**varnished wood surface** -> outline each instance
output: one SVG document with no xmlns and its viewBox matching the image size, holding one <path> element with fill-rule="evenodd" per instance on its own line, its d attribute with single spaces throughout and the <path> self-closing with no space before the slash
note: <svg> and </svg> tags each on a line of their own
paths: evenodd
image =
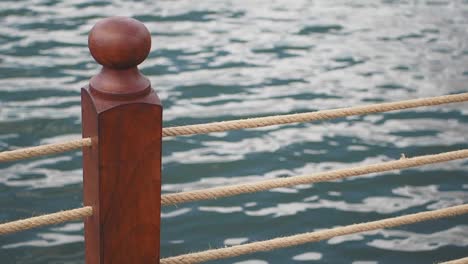
<svg viewBox="0 0 468 264">
<path fill-rule="evenodd" d="M 121 43 L 123 37 L 119 37 L 117 43 L 108 41 L 109 36 L 130 34 L 131 39 L 133 32 L 144 32 L 142 23 L 120 18 L 113 18 L 105 20 L 105 27 L 95 27 L 90 35 L 90 42 L 99 48 L 90 48 L 93 55 L 103 66 L 103 70 L 91 80 L 90 85 L 82 89 L 83 136 L 92 138 L 92 147 L 83 150 L 84 204 L 93 206 L 94 215 L 85 221 L 86 264 L 159 263 L 161 170 L 162 106 L 156 93 L 152 90 L 148 79 L 141 75 L 136 66 L 141 60 L 141 54 L 127 54 Z M 145 47 L 149 33 L 140 35 L 130 44 L 134 48 Z M 123 52 L 121 59 L 108 57 L 118 54 L 113 52 L 95 55 L 104 51 L 106 46 L 110 46 L 109 50 L 119 50 Z M 108 37 L 101 38 L 101 33 Z"/>
</svg>

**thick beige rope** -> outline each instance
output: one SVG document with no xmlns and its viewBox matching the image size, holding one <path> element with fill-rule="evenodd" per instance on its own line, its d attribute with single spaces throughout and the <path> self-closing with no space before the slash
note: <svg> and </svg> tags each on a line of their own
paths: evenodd
<svg viewBox="0 0 468 264">
<path fill-rule="evenodd" d="M 4 162 L 11 161 L 28 158 L 40 156 L 60 153 L 80 148 L 84 146 L 91 146 L 91 138 L 83 138 L 85 139 L 80 139 L 59 143 L 50 144 L 32 147 L 24 148 L 8 151 L 0 152 L 0 162 Z"/>
<path fill-rule="evenodd" d="M 180 264 L 199 263 L 212 260 L 228 258 L 258 252 L 269 251 L 281 248 L 290 247 L 312 242 L 326 240 L 334 237 L 357 233 L 409 224 L 442 218 L 451 217 L 468 213 L 468 204 L 436 210 L 418 213 L 375 221 L 351 225 L 318 231 L 305 233 L 262 241 L 229 247 L 209 250 L 196 253 L 191 253 L 183 255 L 161 259 L 160 264 Z"/>
<path fill-rule="evenodd" d="M 63 211 L 55 213 L 24 219 L 6 223 L 0 224 L 0 235 L 4 235 L 6 234 L 13 233 L 30 229 L 43 226 L 56 224 L 65 222 L 75 220 L 81 219 L 85 217 L 91 216 L 93 212 L 92 207 L 89 206 L 81 208 Z"/>
<path fill-rule="evenodd" d="M 273 116 L 245 119 L 203 124 L 163 128 L 163 136 L 173 136 L 197 134 L 203 134 L 213 132 L 219 132 L 223 131 L 262 127 L 274 125 L 296 123 L 338 118 L 356 115 L 385 112 L 405 109 L 426 106 L 430 106 L 468 101 L 468 93 L 463 93 L 459 94 L 449 95 L 434 97 L 424 98 L 395 102 L 375 104 L 363 106 L 327 110 L 312 112 Z"/>
<path fill-rule="evenodd" d="M 439 263 L 442 264 L 468 264 L 468 257 L 460 259 L 445 262 Z"/>
<path fill-rule="evenodd" d="M 162 135 L 164 137 L 184 135 L 199 134 L 249 128 L 255 128 L 276 125 L 329 119 L 373 113 L 377 113 L 407 109 L 412 108 L 462 102 L 468 101 L 468 93 L 463 93 L 459 94 L 449 95 L 434 97 L 424 98 L 395 102 L 369 105 L 312 112 L 293 114 L 272 116 L 210 123 L 163 128 Z M 84 146 L 91 146 L 91 138 L 84 138 L 76 140 L 60 143 L 46 145 L 9 151 L 0 152 L 0 162 L 10 161 L 51 154 L 54 154 L 80 148 Z"/>
<path fill-rule="evenodd" d="M 195 201 L 204 200 L 208 200 L 223 197 L 233 196 L 246 193 L 251 193 L 263 191 L 281 187 L 287 187 L 297 185 L 336 180 L 348 177 L 386 171 L 401 169 L 454 160 L 468 158 L 468 149 L 455 151 L 432 155 L 428 155 L 411 158 L 403 158 L 398 160 L 336 170 L 308 175 L 295 176 L 283 178 L 272 179 L 249 183 L 226 186 L 216 187 L 198 190 L 162 195 L 161 200 L 161 205 L 169 205 Z"/>
</svg>

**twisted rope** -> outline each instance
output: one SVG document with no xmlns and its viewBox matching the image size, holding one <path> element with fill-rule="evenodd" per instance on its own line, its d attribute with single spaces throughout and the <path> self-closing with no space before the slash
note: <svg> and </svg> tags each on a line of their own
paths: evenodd
<svg viewBox="0 0 468 264">
<path fill-rule="evenodd" d="M 309 175 L 294 176 L 285 178 L 272 179 L 249 183 L 217 187 L 171 194 L 161 195 L 161 205 L 169 205 L 202 200 L 208 200 L 223 197 L 233 196 L 246 193 L 251 193 L 263 191 L 281 187 L 286 187 L 303 184 L 307 184 L 326 181 L 331 181 L 341 179 L 348 177 L 367 174 L 408 168 L 430 164 L 445 162 L 453 160 L 468 158 L 468 149 L 453 151 L 432 155 L 428 155 L 411 158 L 403 158 L 398 160 L 367 165 L 318 173 Z"/>
<path fill-rule="evenodd" d="M 439 263 L 442 264 L 468 264 L 468 257 L 460 259 L 445 262 Z"/>
<path fill-rule="evenodd" d="M 93 212 L 92 207 L 89 206 L 81 208 L 63 211 L 55 213 L 24 219 L 6 223 L 0 225 L 0 235 L 4 235 L 6 234 L 13 233 L 30 229 L 43 226 L 56 224 L 65 222 L 75 220 L 81 219 L 85 217 L 91 216 Z"/>
<path fill-rule="evenodd" d="M 19 149 L 15 150 L 0 152 L 0 162 L 4 162 L 17 160 L 46 155 L 52 154 L 56 154 L 72 150 L 86 146 L 91 146 L 91 138 L 83 138 L 85 139 L 80 139 L 59 143 L 50 144 L 38 146 Z"/>
<path fill-rule="evenodd" d="M 307 122 L 351 116 L 400 110 L 426 106 L 431 106 L 468 101 L 468 93 L 461 93 L 452 95 L 415 99 L 396 102 L 375 104 L 365 106 L 351 107 L 303 113 L 272 116 L 226 121 L 192 125 L 171 127 L 163 128 L 162 133 L 163 137 L 208 133 L 242 129 L 303 122 Z M 0 152 L 0 162 L 10 161 L 51 154 L 54 154 L 80 148 L 84 146 L 92 146 L 90 137 L 71 141 L 28 148 L 10 151 Z"/>
<path fill-rule="evenodd" d="M 452 217 L 468 213 L 468 204 L 436 210 L 423 212 L 397 217 L 364 223 L 356 224 L 318 231 L 305 233 L 262 241 L 229 247 L 209 250 L 196 253 L 191 253 L 173 257 L 160 259 L 160 264 L 184 264 L 199 263 L 212 260 L 228 258 L 259 252 L 269 251 L 281 248 L 290 247 L 312 242 L 326 240 L 334 237 L 375 230 L 426 221 L 449 217 Z"/>
<path fill-rule="evenodd" d="M 210 123 L 166 128 L 163 129 L 163 136 L 173 136 L 197 134 L 203 134 L 213 132 L 220 132 L 229 130 L 233 130 L 262 127 L 274 125 L 313 121 L 338 118 L 356 115 L 361 115 L 365 114 L 386 112 L 425 106 L 431 106 L 452 103 L 468 101 L 468 93 L 448 95 L 443 96 L 424 98 L 395 102 L 375 104 L 363 106 L 343 108 L 303 113 L 272 116 L 246 119 Z"/>
</svg>

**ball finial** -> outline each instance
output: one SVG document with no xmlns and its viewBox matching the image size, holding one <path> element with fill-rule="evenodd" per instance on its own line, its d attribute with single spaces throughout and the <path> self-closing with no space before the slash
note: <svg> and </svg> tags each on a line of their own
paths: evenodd
<svg viewBox="0 0 468 264">
<path fill-rule="evenodd" d="M 146 27 L 142 23 L 137 20 L 125 17 L 111 17 L 99 21 L 92 29 L 89 35 L 88 42 L 90 51 L 94 59 L 103 66 L 113 69 L 127 69 L 135 67 L 145 60 L 150 51 L 151 45 L 151 38 L 150 33 Z"/>
</svg>

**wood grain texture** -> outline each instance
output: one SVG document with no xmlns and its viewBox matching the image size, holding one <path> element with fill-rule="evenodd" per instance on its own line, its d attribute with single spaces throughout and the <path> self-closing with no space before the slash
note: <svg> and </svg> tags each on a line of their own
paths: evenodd
<svg viewBox="0 0 468 264">
<path fill-rule="evenodd" d="M 90 35 L 95 38 L 92 42 L 100 48 L 90 49 L 93 55 L 103 66 L 103 70 L 91 80 L 90 85 L 82 89 L 83 137 L 92 137 L 92 147 L 83 149 L 84 205 L 93 206 L 94 215 L 85 220 L 85 244 L 87 264 L 159 263 L 161 171 L 162 106 L 156 93 L 152 90 L 148 79 L 141 75 L 136 66 L 143 59 L 134 57 L 142 54 L 122 54 L 121 60 L 108 56 L 118 56 L 113 53 L 96 56 L 96 52 L 102 52 L 103 48 L 110 45 L 110 50 L 118 50 L 121 43 L 104 41 L 99 44 L 100 35 L 131 34 L 135 32 L 145 32 L 143 24 L 135 20 L 119 18 L 106 19 L 104 27 L 94 27 Z M 136 48 L 147 43 L 147 36 L 143 34 L 130 44 Z"/>
</svg>

